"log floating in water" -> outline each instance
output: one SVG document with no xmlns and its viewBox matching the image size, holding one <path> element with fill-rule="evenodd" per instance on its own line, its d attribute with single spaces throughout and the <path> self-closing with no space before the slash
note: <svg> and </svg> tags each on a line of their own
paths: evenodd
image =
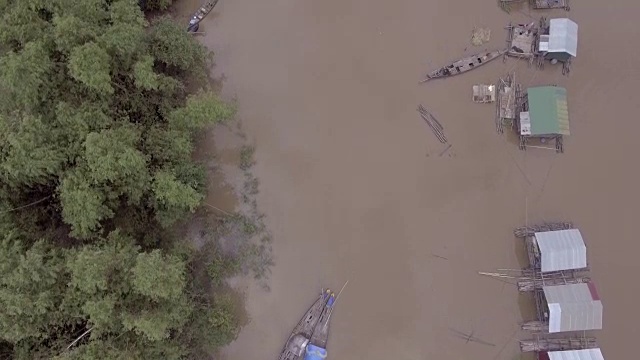
<svg viewBox="0 0 640 360">
<path fill-rule="evenodd" d="M 521 327 L 522 330 L 534 332 L 548 332 L 549 328 L 549 324 L 545 322 L 537 321 L 529 321 L 522 324 Z"/>
<path fill-rule="evenodd" d="M 542 339 L 520 340 L 520 347 L 522 352 L 552 351 L 589 349 L 597 347 L 596 339 L 592 337 L 587 337 L 583 338 L 562 338 Z"/>
<path fill-rule="evenodd" d="M 515 269 L 501 269 L 497 271 L 508 271 L 513 274 L 497 272 L 479 272 L 480 275 L 488 276 L 500 279 L 516 279 L 519 292 L 529 292 L 542 289 L 545 286 L 586 283 L 590 281 L 590 277 L 586 276 L 578 276 L 576 271 L 567 272 L 563 271 L 547 273 L 536 272 L 531 269 L 523 269 L 519 270 Z"/>
<path fill-rule="evenodd" d="M 428 111 L 420 104 L 417 109 L 423 119 L 429 126 L 431 128 L 435 135 L 441 143 L 447 143 L 448 141 L 446 137 L 443 132 L 443 127 L 441 123 Z"/>
<path fill-rule="evenodd" d="M 517 285 L 520 292 L 530 292 L 535 290 L 539 290 L 543 288 L 543 286 L 551 286 L 558 285 L 573 284 L 588 283 L 590 280 L 590 278 L 585 276 L 583 277 L 566 278 L 560 277 L 551 278 L 533 279 L 527 279 L 518 281 Z"/>
</svg>

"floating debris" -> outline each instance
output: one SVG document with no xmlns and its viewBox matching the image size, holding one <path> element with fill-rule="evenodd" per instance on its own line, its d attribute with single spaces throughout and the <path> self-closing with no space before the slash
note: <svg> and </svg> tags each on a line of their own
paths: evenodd
<svg viewBox="0 0 640 360">
<path fill-rule="evenodd" d="M 443 127 L 439 121 L 428 111 L 421 105 L 419 105 L 417 110 L 420 114 L 424 121 L 427 123 L 441 143 L 447 143 L 448 141 L 443 132 Z"/>
<path fill-rule="evenodd" d="M 488 28 L 474 27 L 471 38 L 471 44 L 474 46 L 480 46 L 490 41 L 491 35 L 491 30 Z"/>
<path fill-rule="evenodd" d="M 495 346 L 495 344 L 490 343 L 478 338 L 472 335 L 474 334 L 473 330 L 471 333 L 467 334 L 465 333 L 452 328 L 450 328 L 450 330 L 456 338 L 457 337 L 467 341 L 466 342 L 466 343 L 473 342 L 489 346 Z"/>
</svg>

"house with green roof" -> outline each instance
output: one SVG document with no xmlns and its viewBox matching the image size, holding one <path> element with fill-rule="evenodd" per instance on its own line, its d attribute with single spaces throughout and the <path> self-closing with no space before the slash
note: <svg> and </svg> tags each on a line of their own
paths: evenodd
<svg viewBox="0 0 640 360">
<path fill-rule="evenodd" d="M 527 93 L 526 97 L 528 105 L 525 111 L 520 112 L 519 121 L 519 132 L 521 136 L 528 137 L 556 137 L 566 135 L 570 135 L 566 89 L 561 87 L 553 86 L 542 86 L 527 89 Z"/>
</svg>

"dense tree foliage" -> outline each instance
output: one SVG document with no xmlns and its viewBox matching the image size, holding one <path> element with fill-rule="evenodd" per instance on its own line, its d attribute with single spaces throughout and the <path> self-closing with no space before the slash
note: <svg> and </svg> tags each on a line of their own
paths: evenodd
<svg viewBox="0 0 640 360">
<path fill-rule="evenodd" d="M 193 252 L 181 246 L 168 229 L 197 209 L 203 197 L 204 170 L 192 160 L 193 135 L 205 126 L 233 117 L 233 109 L 205 90 L 187 93 L 187 80 L 205 73 L 208 53 L 180 27 L 165 17 L 148 24 L 137 0 L 0 0 L 0 231 L 0 355 L 21 359 L 48 358 L 73 359 L 159 359 L 192 358 L 206 346 L 220 345 L 232 339 L 235 329 L 228 302 L 211 296 L 194 283 Z M 163 10 L 172 2 L 168 0 L 146 0 L 147 9 Z"/>
</svg>

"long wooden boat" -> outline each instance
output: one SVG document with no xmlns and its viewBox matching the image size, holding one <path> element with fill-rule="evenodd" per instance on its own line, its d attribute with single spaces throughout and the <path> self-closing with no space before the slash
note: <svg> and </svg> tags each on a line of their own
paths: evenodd
<svg viewBox="0 0 640 360">
<path fill-rule="evenodd" d="M 187 31 L 190 32 L 198 32 L 199 24 L 212 10 L 215 7 L 219 0 L 208 0 L 205 4 L 198 9 L 190 19 Z"/>
<path fill-rule="evenodd" d="M 328 336 L 329 323 L 331 315 L 336 298 L 335 294 L 328 289 L 323 290 L 319 297 L 301 319 L 293 330 L 282 351 L 279 360 L 316 360 L 325 359 L 327 355 L 326 347 Z"/>
<path fill-rule="evenodd" d="M 437 78 L 454 76 L 474 69 L 491 61 L 499 57 L 505 53 L 505 50 L 498 50 L 494 51 L 476 54 L 456 61 L 430 73 L 419 83 L 423 83 L 429 80 Z"/>
</svg>

